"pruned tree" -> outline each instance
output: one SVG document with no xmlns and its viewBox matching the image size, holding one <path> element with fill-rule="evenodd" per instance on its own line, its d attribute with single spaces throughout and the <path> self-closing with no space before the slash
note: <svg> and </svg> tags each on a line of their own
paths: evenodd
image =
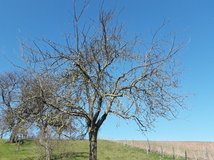
<svg viewBox="0 0 214 160">
<path fill-rule="evenodd" d="M 183 97 L 177 94 L 176 90 L 178 86 L 178 78 L 176 66 L 174 62 L 176 53 L 180 50 L 180 46 L 175 45 L 175 39 L 163 40 L 159 39 L 156 32 L 152 39 L 151 44 L 140 51 L 137 45 L 137 40 L 132 41 L 126 40 L 123 36 L 123 31 L 121 26 L 111 22 L 115 12 L 100 10 L 97 24 L 92 23 L 87 31 L 85 24 L 83 28 L 79 24 L 80 19 L 86 7 L 84 6 L 79 15 L 75 10 L 74 17 L 74 36 L 71 35 L 66 38 L 66 45 L 47 40 L 43 40 L 38 42 L 34 42 L 34 46 L 23 45 L 26 57 L 28 58 L 28 62 L 39 65 L 39 67 L 51 73 L 60 87 L 55 101 L 45 100 L 44 103 L 58 110 L 63 113 L 73 116 L 79 117 L 85 121 L 87 125 L 89 138 L 89 160 L 97 160 L 97 138 L 99 130 L 108 116 L 117 116 L 126 120 L 134 120 L 142 131 L 149 129 L 154 121 L 159 117 L 174 117 L 177 107 L 182 107 Z M 60 104 L 63 108 L 55 104 Z"/>
</svg>

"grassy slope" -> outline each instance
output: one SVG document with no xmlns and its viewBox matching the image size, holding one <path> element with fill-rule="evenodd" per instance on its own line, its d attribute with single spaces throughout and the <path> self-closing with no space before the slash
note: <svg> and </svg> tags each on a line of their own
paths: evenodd
<svg viewBox="0 0 214 160">
<path fill-rule="evenodd" d="M 108 141 L 102 141 L 104 140 L 100 141 L 99 140 L 98 147 L 98 159 L 101 160 L 158 160 L 160 159 L 160 155 L 152 153 L 151 153 L 147 155 L 145 151 L 141 149 L 127 146 L 112 142 Z M 87 160 L 88 158 L 88 142 L 86 141 L 59 141 L 57 142 L 53 142 L 52 147 L 53 145 L 54 151 L 55 159 L 68 160 Z M 19 150 L 17 150 L 18 146 L 13 144 L 6 144 L 2 141 L 0 141 L 0 160 L 17 160 L 26 159 L 28 157 L 38 157 L 38 155 L 42 156 L 42 153 L 38 146 L 34 141 L 26 141 L 24 144 L 20 146 Z M 167 157 L 163 157 L 162 160 L 169 160 L 173 158 Z"/>
<path fill-rule="evenodd" d="M 34 156 L 38 155 L 36 153 L 36 146 L 34 142 L 32 141 L 25 141 L 24 145 L 20 145 L 20 146 L 16 144 L 13 144 L 5 143 L 5 141 L 0 140 L 0 160 L 17 160 L 26 158 L 27 157 Z"/>
</svg>

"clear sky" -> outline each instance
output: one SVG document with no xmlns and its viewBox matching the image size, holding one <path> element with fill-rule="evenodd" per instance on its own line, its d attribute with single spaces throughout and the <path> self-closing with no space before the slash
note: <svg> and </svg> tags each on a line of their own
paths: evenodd
<svg viewBox="0 0 214 160">
<path fill-rule="evenodd" d="M 160 26 L 165 19 L 168 23 L 165 30 L 168 32 L 173 32 L 177 37 L 179 41 L 185 42 L 185 47 L 181 52 L 179 59 L 182 65 L 183 73 L 181 77 L 182 92 L 190 96 L 186 102 L 188 109 L 181 111 L 177 119 L 172 121 L 161 119 L 155 124 L 154 131 L 147 133 L 145 136 L 137 130 L 137 126 L 130 122 L 127 123 L 120 119 L 116 119 L 112 117 L 106 121 L 101 129 L 99 136 L 100 138 L 117 139 L 145 139 L 147 138 L 155 140 L 191 140 L 214 141 L 214 52 L 214 0 L 106 0 L 106 6 L 110 8 L 113 7 L 121 10 L 118 19 L 125 25 L 127 35 L 140 34 L 146 38 Z M 0 0 L 0 73 L 14 69 L 9 61 L 20 64 L 19 59 L 21 53 L 20 42 L 25 41 L 31 41 L 40 38 L 46 38 L 62 42 L 64 34 L 72 31 L 72 13 L 71 0 Z M 95 17 L 98 4 L 98 0 L 90 0 L 92 1 L 89 7 L 90 11 L 85 17 Z"/>
</svg>

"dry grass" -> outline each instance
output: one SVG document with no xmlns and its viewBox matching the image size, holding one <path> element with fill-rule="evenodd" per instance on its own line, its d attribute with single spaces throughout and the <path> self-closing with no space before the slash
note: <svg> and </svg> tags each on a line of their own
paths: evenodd
<svg viewBox="0 0 214 160">
<path fill-rule="evenodd" d="M 198 160 L 214 160 L 214 142 L 198 142 L 174 141 L 148 141 L 150 142 L 144 141 L 116 141 L 127 145 L 138 147 L 147 150 L 148 150 L 150 145 L 150 150 L 154 152 L 158 152 L 162 154 L 165 154 L 179 156 L 185 157 L 185 151 L 186 153 L 186 154 L 189 159 Z"/>
</svg>

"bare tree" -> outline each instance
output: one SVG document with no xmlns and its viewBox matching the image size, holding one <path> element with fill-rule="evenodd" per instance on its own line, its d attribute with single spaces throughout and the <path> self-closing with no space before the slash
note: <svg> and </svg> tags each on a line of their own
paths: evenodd
<svg viewBox="0 0 214 160">
<path fill-rule="evenodd" d="M 22 125 L 22 120 L 18 117 L 17 113 L 17 109 L 19 104 L 19 98 L 18 100 L 19 91 L 20 79 L 19 79 L 17 74 L 13 73 L 5 73 L 0 76 L 0 93 L 1 95 L 0 100 L 1 104 L 2 120 L 3 121 L 5 126 L 7 126 L 7 130 L 11 133 L 10 136 L 9 142 L 13 143 L 17 142 L 18 139 L 17 139 L 19 131 Z"/>
<path fill-rule="evenodd" d="M 2 113 L 1 111 L 0 120 L 0 139 L 3 139 L 4 135 L 7 131 L 7 127 L 4 122 L 4 118 Z"/>
<path fill-rule="evenodd" d="M 48 40 L 43 40 L 39 42 L 34 42 L 34 47 L 29 47 L 23 44 L 29 62 L 33 64 L 38 64 L 40 68 L 49 72 L 55 77 L 55 82 L 60 85 L 55 101 L 51 100 L 45 100 L 44 103 L 56 109 L 65 114 L 82 118 L 86 123 L 88 128 L 90 149 L 89 154 L 89 160 L 97 160 L 97 138 L 99 130 L 108 116 L 113 115 L 120 117 L 126 120 L 134 120 L 142 131 L 149 129 L 154 121 L 159 117 L 169 118 L 174 116 L 177 107 L 182 107 L 183 96 L 177 95 L 176 89 L 178 86 L 176 67 L 174 62 L 175 58 L 175 54 L 179 51 L 180 46 L 175 45 L 175 39 L 163 40 L 159 39 L 156 32 L 152 39 L 151 44 L 140 51 L 138 51 L 136 40 L 132 41 L 126 40 L 123 36 L 122 27 L 113 23 L 114 12 L 101 10 L 99 14 L 98 25 L 93 23 L 87 31 L 85 25 L 82 29 L 79 23 L 80 19 L 86 6 L 84 6 L 79 15 L 75 11 L 74 18 L 74 36 L 69 35 L 66 39 L 66 44 L 62 45 Z M 60 104 L 63 108 L 55 104 Z"/>
<path fill-rule="evenodd" d="M 63 127 L 63 124 L 57 112 L 52 108 L 51 108 L 46 104 L 43 102 L 47 99 L 52 99 L 54 95 L 56 88 L 48 76 L 44 75 L 43 76 L 38 74 L 31 74 L 29 73 L 30 76 L 26 76 L 24 79 L 24 83 L 21 87 L 21 95 L 20 100 L 21 98 L 20 116 L 27 121 L 31 121 L 31 123 L 35 125 L 39 128 L 40 132 L 40 137 L 39 141 L 41 146 L 44 148 L 45 152 L 45 158 L 46 160 L 50 160 L 52 155 L 51 151 L 51 147 L 49 142 L 51 134 L 50 131 L 50 126 L 53 125 Z M 59 125 L 60 122 L 60 126 Z"/>
<path fill-rule="evenodd" d="M 58 86 L 47 73 L 29 73 L 23 79 L 23 83 L 21 87 L 21 93 L 20 100 L 21 102 L 19 110 L 19 114 L 21 118 L 33 124 L 39 128 L 40 132 L 40 137 L 39 141 L 40 145 L 44 148 L 45 152 L 45 159 L 50 160 L 52 156 L 52 150 L 50 140 L 54 133 L 51 131 L 56 131 L 56 133 L 60 135 L 64 133 L 68 128 L 72 128 L 74 133 L 76 128 L 73 125 L 72 117 L 59 111 L 58 108 L 63 107 L 60 103 L 57 103 L 56 98 L 56 93 L 58 90 Z M 51 102 L 58 107 L 57 109 L 52 107 L 45 102 L 47 101 Z"/>
<path fill-rule="evenodd" d="M 23 84 L 21 88 L 21 95 L 22 107 L 21 114 L 20 114 L 23 118 L 27 118 L 24 120 L 29 120 L 39 128 L 40 132 L 40 139 L 39 141 L 41 146 L 44 148 L 45 152 L 45 158 L 46 160 L 50 160 L 51 158 L 51 149 L 49 141 L 50 137 L 49 127 L 49 123 L 52 111 L 48 106 L 43 103 L 43 99 L 51 97 L 53 89 L 54 89 L 53 85 L 46 79 L 43 78 L 38 76 L 34 77 L 32 74 L 33 78 L 28 76 L 25 79 Z"/>
<path fill-rule="evenodd" d="M 42 73 L 35 73 L 25 71 L 26 73 L 19 72 L 19 74 L 11 73 L 5 73 L 0 76 L 0 107 L 1 113 L 0 117 L 1 127 L 1 139 L 4 133 L 8 132 L 10 135 L 9 142 L 14 143 L 18 142 L 20 138 L 24 138 L 27 136 L 29 128 L 32 126 L 38 127 L 40 131 L 40 144 L 44 147 L 45 151 L 46 159 L 51 159 L 51 149 L 49 141 L 51 136 L 53 136 L 54 132 L 49 132 L 49 130 L 54 131 L 60 135 L 66 136 L 68 131 L 75 133 L 78 131 L 75 125 L 74 127 L 74 122 L 73 117 L 67 114 L 61 112 L 57 109 L 51 107 L 44 102 L 48 101 L 54 103 L 58 108 L 63 107 L 60 103 L 57 103 L 56 95 L 58 90 L 58 85 L 51 78 L 48 74 Z"/>
</svg>

